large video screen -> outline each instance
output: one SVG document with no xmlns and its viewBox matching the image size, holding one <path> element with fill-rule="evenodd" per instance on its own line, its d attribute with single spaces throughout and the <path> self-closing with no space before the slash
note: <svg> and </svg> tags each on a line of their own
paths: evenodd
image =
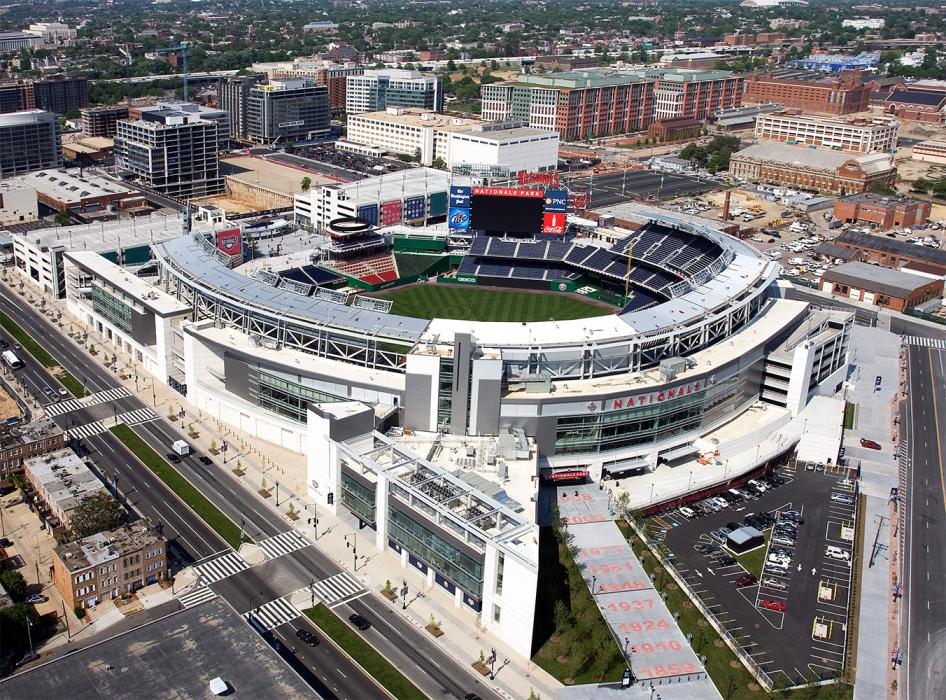
<svg viewBox="0 0 946 700">
<path fill-rule="evenodd" d="M 510 196 L 483 194 L 477 194 L 475 188 L 471 199 L 470 228 L 487 231 L 527 234 L 536 234 L 542 230 L 544 200 L 541 196 L 537 197 Z"/>
</svg>

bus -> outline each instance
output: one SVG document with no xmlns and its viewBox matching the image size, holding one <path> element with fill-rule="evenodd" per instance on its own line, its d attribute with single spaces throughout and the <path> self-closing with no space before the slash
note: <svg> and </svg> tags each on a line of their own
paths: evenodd
<svg viewBox="0 0 946 700">
<path fill-rule="evenodd" d="M 9 367 L 14 370 L 23 368 L 24 364 L 14 352 L 7 350 L 2 353 L 3 362 Z"/>
</svg>

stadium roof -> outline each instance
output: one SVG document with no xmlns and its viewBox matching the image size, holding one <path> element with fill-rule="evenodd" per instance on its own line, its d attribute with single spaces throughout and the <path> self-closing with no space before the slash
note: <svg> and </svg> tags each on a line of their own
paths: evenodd
<svg viewBox="0 0 946 700">
<path fill-rule="evenodd" d="M 862 262 L 848 262 L 826 271 L 822 278 L 824 282 L 840 283 L 898 298 L 904 298 L 917 289 L 932 283 L 934 279 Z"/>
<path fill-rule="evenodd" d="M 259 308 L 314 324 L 329 324 L 337 328 L 416 341 L 428 324 L 427 320 L 378 313 L 301 295 L 262 283 L 224 265 L 215 258 L 210 258 L 194 237 L 184 236 L 153 246 L 157 257 L 173 260 L 178 270 L 185 270 L 187 275 L 219 295 Z"/>
</svg>

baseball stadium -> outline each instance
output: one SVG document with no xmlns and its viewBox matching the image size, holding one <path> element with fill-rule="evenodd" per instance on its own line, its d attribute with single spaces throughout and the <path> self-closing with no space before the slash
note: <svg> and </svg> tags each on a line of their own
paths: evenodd
<svg viewBox="0 0 946 700">
<path fill-rule="evenodd" d="M 776 263 L 712 226 L 653 209 L 618 227 L 599 226 L 572 207 L 566 191 L 453 186 L 448 210 L 439 220 L 383 226 L 361 218 L 341 216 L 313 235 L 313 246 L 290 254 L 258 257 L 224 250 L 211 234 L 189 232 L 154 246 L 160 276 L 145 296 L 106 260 L 89 253 L 66 253 L 66 298 L 78 317 L 86 317 L 141 354 L 144 366 L 206 414 L 260 440 L 307 456 L 309 495 L 328 510 L 348 514 L 373 531 L 378 548 L 392 548 L 475 611 L 493 602 L 497 566 L 506 568 L 507 587 L 503 617 L 485 624 L 527 657 L 530 650 L 538 556 L 534 532 L 541 510 L 540 485 L 609 480 L 642 508 L 732 479 L 795 449 L 802 431 L 796 427 L 815 397 L 837 393 L 845 377 L 852 316 L 786 298 Z M 119 323 L 85 293 L 90 284 L 106 290 L 112 302 L 132 308 L 132 322 Z"/>
</svg>

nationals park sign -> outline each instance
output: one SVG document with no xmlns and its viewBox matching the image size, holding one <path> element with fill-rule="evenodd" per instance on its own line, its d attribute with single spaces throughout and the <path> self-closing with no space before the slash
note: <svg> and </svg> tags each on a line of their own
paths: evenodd
<svg viewBox="0 0 946 700">
<path fill-rule="evenodd" d="M 588 404 L 589 411 L 598 410 L 600 402 L 604 411 L 614 411 L 633 408 L 648 405 L 658 404 L 700 391 L 704 386 L 702 382 L 698 381 L 667 389 L 641 394 L 631 397 L 616 399 L 607 399 L 601 402 L 593 401 Z"/>
</svg>

